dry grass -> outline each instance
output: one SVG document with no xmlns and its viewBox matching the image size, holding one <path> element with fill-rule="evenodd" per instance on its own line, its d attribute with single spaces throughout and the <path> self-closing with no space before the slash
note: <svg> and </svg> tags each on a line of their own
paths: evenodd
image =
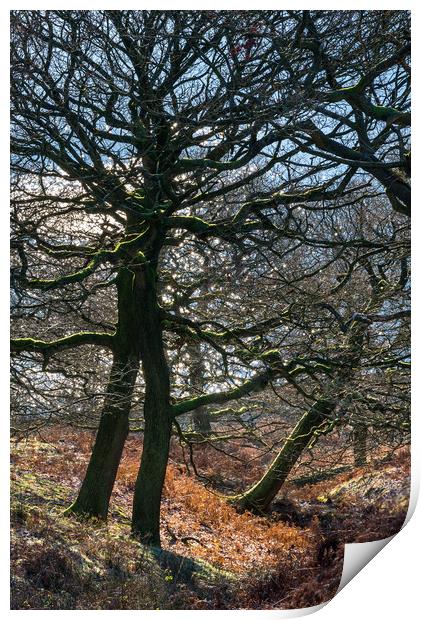
<svg viewBox="0 0 421 620">
<path fill-rule="evenodd" d="M 335 594 L 342 572 L 343 543 L 382 538 L 398 531 L 405 517 L 408 498 L 409 455 L 407 450 L 398 451 L 389 462 L 373 462 L 370 467 L 342 471 L 323 481 L 305 484 L 291 481 L 284 488 L 270 516 L 260 517 L 247 513 L 240 514 L 217 493 L 206 488 L 188 472 L 179 448 L 173 446 L 165 484 L 162 511 L 163 547 L 171 558 L 185 558 L 196 562 L 193 573 L 184 574 L 180 562 L 176 571 L 166 568 L 130 537 L 130 517 L 133 488 L 141 450 L 141 441 L 136 437 L 129 437 L 112 497 L 109 523 L 79 521 L 61 516 L 62 509 L 74 498 L 84 473 L 93 438 L 92 433 L 55 428 L 48 431 L 48 436 L 28 439 L 12 446 L 12 604 L 15 609 L 174 609 L 289 608 L 310 606 L 329 599 Z M 199 453 L 201 470 L 214 477 L 226 472 L 234 479 L 235 471 L 231 460 L 206 448 Z M 250 473 L 237 466 L 237 483 L 240 488 Z M 206 562 L 217 569 L 208 571 Z"/>
</svg>

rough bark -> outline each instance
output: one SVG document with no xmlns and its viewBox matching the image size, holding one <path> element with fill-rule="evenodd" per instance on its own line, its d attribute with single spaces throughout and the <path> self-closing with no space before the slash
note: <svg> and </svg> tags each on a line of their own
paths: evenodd
<svg viewBox="0 0 421 620">
<path fill-rule="evenodd" d="M 212 428 L 211 426 L 209 413 L 205 407 L 200 407 L 192 413 L 194 430 L 202 436 L 206 437 L 212 433 Z"/>
<path fill-rule="evenodd" d="M 133 390 L 139 364 L 137 359 L 122 359 L 116 355 L 112 368 L 107 390 L 107 394 L 94 446 L 86 473 L 77 498 L 73 504 L 67 509 L 65 513 L 74 513 L 85 516 L 107 519 L 109 503 L 124 445 L 129 429 L 129 423 L 128 418 Z"/>
<path fill-rule="evenodd" d="M 156 281 L 156 263 L 159 250 L 155 250 L 155 257 L 144 268 L 135 283 L 137 297 L 143 301 L 138 305 L 139 323 L 139 343 L 145 386 L 144 414 L 145 422 L 144 440 L 140 468 L 136 482 L 133 502 L 132 533 L 144 543 L 156 546 L 160 546 L 160 505 L 168 458 L 172 424 L 172 418 L 170 412 L 170 386 L 168 366 L 164 351 L 160 311 L 157 300 Z"/>
<path fill-rule="evenodd" d="M 139 326 L 136 309 L 137 301 L 133 285 L 134 272 L 126 267 L 121 267 L 117 279 L 118 309 L 118 322 L 113 347 L 114 360 L 107 389 L 107 393 L 93 449 L 86 473 L 76 500 L 66 511 L 67 514 L 75 513 L 81 515 L 106 519 L 110 499 L 122 453 L 129 429 L 129 415 L 132 397 L 139 366 L 138 334 Z"/>
</svg>

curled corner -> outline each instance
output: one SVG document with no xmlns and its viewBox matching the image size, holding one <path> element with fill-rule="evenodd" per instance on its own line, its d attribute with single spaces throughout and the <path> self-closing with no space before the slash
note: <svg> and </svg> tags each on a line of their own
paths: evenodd
<svg viewBox="0 0 421 620">
<path fill-rule="evenodd" d="M 345 543 L 343 565 L 343 569 L 340 583 L 338 588 L 337 593 L 345 587 L 393 538 L 396 534 L 387 538 L 371 542 L 357 543 Z"/>
<path fill-rule="evenodd" d="M 345 544 L 342 577 L 338 588 L 337 593 L 341 590 L 402 530 L 407 525 L 413 514 L 418 501 L 419 491 L 419 476 L 418 472 L 411 471 L 411 488 L 408 508 L 405 520 L 400 530 L 390 537 L 380 540 L 362 543 L 351 543 Z"/>
<path fill-rule="evenodd" d="M 341 590 L 395 537 L 399 534 L 400 530 L 393 535 L 387 538 L 375 541 L 360 543 L 351 543 L 345 544 L 344 548 L 343 567 L 341 580 L 336 594 Z M 312 614 L 320 610 L 328 604 L 332 598 L 318 605 L 310 607 L 290 610 L 265 610 L 265 615 L 270 614 L 276 615 L 276 618 L 296 617 L 300 617 Z M 411 518 L 414 512 L 418 501 L 420 484 L 420 474 L 412 468 L 411 475 L 411 485 L 410 498 L 406 517 L 401 529 L 405 527 Z"/>
<path fill-rule="evenodd" d="M 277 618 L 295 618 L 309 615 L 314 613 L 322 609 L 330 601 L 326 601 L 322 603 L 311 607 L 300 608 L 296 609 L 282 610 L 265 610 L 264 612 L 266 619 L 271 613 Z M 245 613 L 242 610 L 241 613 Z"/>
</svg>

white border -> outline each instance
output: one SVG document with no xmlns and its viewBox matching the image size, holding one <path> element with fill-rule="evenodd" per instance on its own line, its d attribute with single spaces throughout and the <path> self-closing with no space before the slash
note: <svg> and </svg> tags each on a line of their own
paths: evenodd
<svg viewBox="0 0 421 620">
<path fill-rule="evenodd" d="M 0 550 L 3 566 L 0 593 L 1 608 L 7 615 L 29 614 L 34 618 L 44 611 L 9 611 L 9 582 L 8 578 L 9 538 L 9 509 L 8 486 L 9 477 L 8 418 L 9 407 L 8 392 L 8 328 L 9 320 L 8 299 L 9 229 L 8 210 L 9 164 L 9 126 L 8 62 L 9 54 L 9 10 L 14 9 L 26 10 L 53 9 L 140 9 L 144 8 L 209 10 L 297 9 L 297 2 L 284 1 L 280 6 L 279 2 L 259 0 L 258 4 L 247 1 L 217 0 L 212 1 L 186 0 L 182 2 L 115 3 L 106 0 L 85 2 L 27 2 L 8 3 L 0 8 L 0 43 L 2 52 L 0 114 L 2 134 L 0 158 L 2 200 L 0 227 L 1 243 L 0 278 L 2 295 L 0 301 L 0 319 L 5 331 L 0 359 L 1 399 L 3 403 L 1 440 L 4 444 L 0 453 L 0 474 L 2 481 L 2 500 Z M 421 512 L 419 508 L 406 527 L 389 544 L 387 550 L 375 557 L 352 582 L 316 614 L 322 620 L 354 620 L 363 614 L 364 618 L 377 617 L 393 620 L 398 616 L 403 620 L 415 618 L 419 609 L 418 595 L 420 567 L 419 554 L 421 538 Z M 415 2 L 391 3 L 383 0 L 360 2 L 328 2 L 300 2 L 299 8 L 332 10 L 359 9 L 388 10 L 412 10 L 413 30 L 413 56 L 415 67 L 414 91 L 415 109 L 413 116 L 414 145 L 419 145 L 418 99 L 420 92 L 418 74 L 419 47 L 418 40 L 421 35 L 420 12 Z M 306 610 L 280 611 L 124 611 L 78 611 L 77 614 L 127 614 L 147 620 L 159 612 L 161 618 L 191 617 L 200 614 L 200 619 L 215 613 L 220 617 L 244 614 L 250 619 L 268 617 L 295 617 L 316 611 L 319 607 Z M 420 425 L 419 416 L 421 381 L 413 380 L 412 488 L 410 512 L 413 512 L 418 494 L 421 465 Z M 421 245 L 417 239 L 420 232 L 421 206 L 413 200 L 413 257 L 415 280 L 413 303 L 414 317 L 421 310 L 418 275 L 421 270 Z M 418 368 L 421 348 L 421 332 L 415 319 L 413 327 L 413 348 L 414 368 Z M 413 169 L 421 172 L 418 148 L 415 148 Z M 415 196 L 419 197 L 419 182 L 416 171 L 414 175 Z M 52 611 L 49 613 L 74 614 L 74 611 Z"/>
</svg>

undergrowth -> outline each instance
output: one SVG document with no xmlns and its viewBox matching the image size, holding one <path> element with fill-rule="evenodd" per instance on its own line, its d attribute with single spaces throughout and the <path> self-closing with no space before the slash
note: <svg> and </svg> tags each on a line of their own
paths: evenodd
<svg viewBox="0 0 421 620">
<path fill-rule="evenodd" d="M 12 445 L 12 582 L 11 587 L 12 609 L 252 609 L 295 608 L 315 605 L 333 597 L 341 579 L 344 543 L 384 538 L 398 531 L 405 519 L 408 498 L 409 456 L 406 449 L 399 450 L 387 461 L 381 460 L 361 469 L 342 468 L 321 480 L 316 476 L 314 482 L 292 478 L 274 503 L 270 515 L 260 516 L 236 512 L 216 488 L 208 488 L 190 472 L 177 447 L 173 446 L 165 484 L 162 508 L 162 552 L 153 552 L 130 537 L 130 517 L 133 488 L 142 444 L 135 435 L 128 440 L 112 498 L 108 523 L 92 520 L 82 522 L 62 515 L 63 510 L 75 496 L 86 466 L 93 435 L 56 427 L 50 430 L 47 437 L 33 437 Z M 212 476 L 232 466 L 227 456 L 215 459 L 206 447 L 201 455 L 201 467 Z"/>
</svg>

